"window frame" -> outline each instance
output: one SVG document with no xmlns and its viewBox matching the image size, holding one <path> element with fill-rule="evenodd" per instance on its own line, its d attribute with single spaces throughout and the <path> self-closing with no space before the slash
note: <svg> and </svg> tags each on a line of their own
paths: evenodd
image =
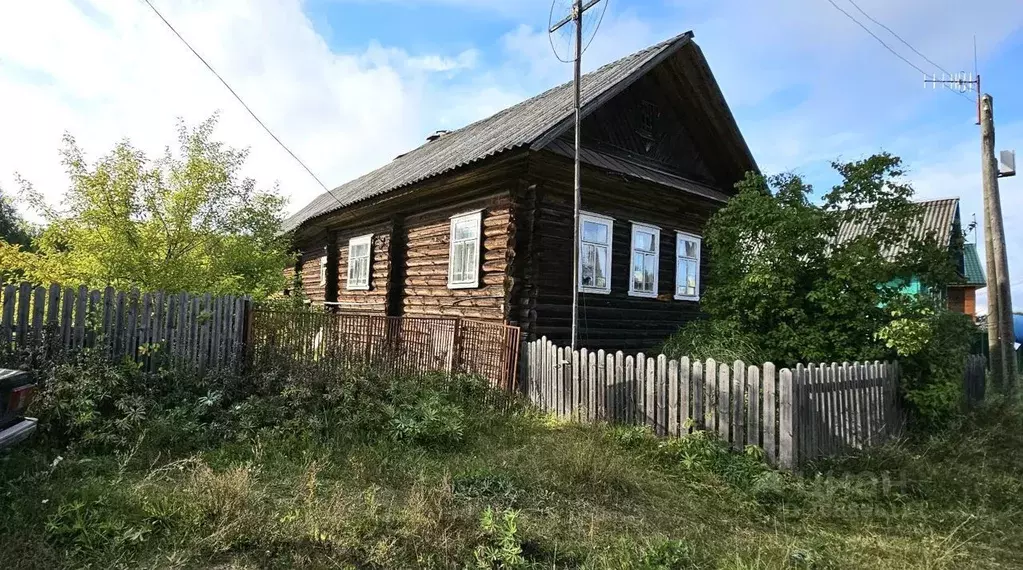
<svg viewBox="0 0 1023 570">
<path fill-rule="evenodd" d="M 612 277 L 613 241 L 614 218 L 590 212 L 581 212 L 579 213 L 578 241 L 577 278 L 577 288 L 580 293 L 610 294 Z M 605 287 L 587 286 L 583 285 L 583 249 L 584 243 L 592 243 L 598 246 L 597 242 L 585 242 L 583 228 L 586 221 L 607 225 L 608 230 L 607 243 L 602 245 L 607 248 L 607 261 Z"/>
<path fill-rule="evenodd" d="M 346 290 L 353 291 L 370 291 L 373 253 L 372 233 L 351 238 L 348 244 L 348 250 L 346 274 Z M 367 245 L 365 283 L 352 283 L 352 271 L 353 267 L 352 260 L 352 252 L 353 246 Z"/>
<path fill-rule="evenodd" d="M 480 269 L 480 258 L 483 228 L 482 223 L 482 209 L 453 215 L 450 219 L 449 236 L 448 279 L 447 289 L 470 289 L 479 287 Z M 472 266 L 473 270 L 473 277 L 464 281 L 454 281 L 454 252 L 457 244 L 470 241 L 472 239 L 476 242 L 471 259 L 475 261 Z M 474 221 L 477 229 L 477 234 L 475 238 L 469 238 L 459 240 L 455 240 L 455 229 L 457 224 L 465 221 Z"/>
<path fill-rule="evenodd" d="M 319 258 L 319 286 L 326 286 L 327 280 L 327 271 L 328 259 L 326 255 L 324 255 Z"/>
<path fill-rule="evenodd" d="M 702 250 L 702 237 L 698 235 L 682 231 L 676 231 L 675 279 L 675 285 L 673 293 L 673 299 L 687 301 L 700 301 L 701 270 Z M 684 251 L 682 244 L 683 239 L 695 242 L 697 246 L 697 254 L 695 258 L 696 265 L 695 295 L 681 295 L 678 293 L 680 284 L 680 273 L 678 270 L 678 260 L 683 259 L 690 260 L 694 258 L 683 255 Z"/>
<path fill-rule="evenodd" d="M 659 290 L 659 268 L 660 246 L 660 227 L 645 223 L 632 221 L 629 267 L 629 296 L 649 298 L 657 298 Z M 653 255 L 654 260 L 653 283 L 653 290 L 648 292 L 635 289 L 634 270 L 635 272 L 634 261 L 637 252 L 636 245 L 636 231 L 640 231 L 654 235 L 653 253 L 645 252 L 641 252 L 642 255 Z"/>
</svg>

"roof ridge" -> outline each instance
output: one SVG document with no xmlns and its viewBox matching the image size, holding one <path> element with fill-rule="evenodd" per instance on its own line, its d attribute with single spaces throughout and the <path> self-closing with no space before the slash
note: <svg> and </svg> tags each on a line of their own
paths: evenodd
<svg viewBox="0 0 1023 570">
<path fill-rule="evenodd" d="M 564 126 L 572 114 L 570 82 L 564 82 L 479 120 L 454 130 L 436 140 L 422 144 L 371 171 L 356 177 L 318 196 L 285 220 L 284 231 L 290 231 L 310 220 L 372 197 L 396 190 L 506 151 L 532 145 Z M 582 104 L 588 108 L 602 104 L 602 98 L 609 97 L 620 87 L 630 84 L 641 74 L 688 43 L 693 36 L 692 31 L 687 31 L 607 63 L 582 76 Z M 697 47 L 696 57 L 706 65 Z"/>
<path fill-rule="evenodd" d="M 951 197 L 931 198 L 920 200 L 913 200 L 912 202 L 917 204 L 921 204 L 933 202 L 950 201 L 959 201 L 962 199 L 957 196 L 949 196 Z"/>
<path fill-rule="evenodd" d="M 565 88 L 573 83 L 573 79 L 555 85 L 543 91 L 495 112 L 487 116 L 452 130 L 445 136 L 449 136 L 495 118 L 550 94 L 555 91 Z M 648 47 L 626 55 L 602 65 L 595 69 L 581 75 L 581 80 L 583 81 L 627 60 L 641 55 L 659 50 L 691 34 L 691 31 L 687 31 Z M 404 156 L 431 143 L 427 142 L 415 147 L 399 157 Z"/>
</svg>

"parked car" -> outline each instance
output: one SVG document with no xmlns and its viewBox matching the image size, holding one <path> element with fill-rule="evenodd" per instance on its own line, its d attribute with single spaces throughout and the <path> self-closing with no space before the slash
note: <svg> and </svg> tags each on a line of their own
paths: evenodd
<svg viewBox="0 0 1023 570">
<path fill-rule="evenodd" d="M 5 369 L 0 369 L 0 450 L 7 448 L 23 440 L 29 436 L 36 430 L 37 422 L 35 418 L 24 417 L 24 413 L 33 397 L 36 387 L 31 374 L 25 371 Z"/>
</svg>

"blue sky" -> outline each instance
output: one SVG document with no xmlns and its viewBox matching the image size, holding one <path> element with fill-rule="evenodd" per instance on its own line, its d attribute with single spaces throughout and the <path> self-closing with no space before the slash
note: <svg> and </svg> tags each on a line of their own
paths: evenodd
<svg viewBox="0 0 1023 570">
<path fill-rule="evenodd" d="M 460 127 L 569 78 L 572 66 L 556 61 L 545 34 L 551 2 L 542 0 L 152 0 L 157 7 L 327 185 L 334 186 L 367 171 L 416 146 L 434 129 Z M 904 157 L 920 197 L 961 196 L 964 220 L 979 212 L 979 142 L 975 106 L 953 92 L 924 88 L 922 74 L 894 56 L 826 0 L 609 0 L 606 15 L 583 61 L 589 69 L 687 30 L 693 30 L 759 164 L 766 172 L 797 171 L 822 188 L 833 182 L 828 161 L 855 159 L 883 149 Z M 153 155 L 172 142 L 177 117 L 193 123 L 220 112 L 219 135 L 230 144 L 251 148 L 248 173 L 264 185 L 278 184 L 296 210 L 320 191 L 318 184 L 281 150 L 141 2 L 120 0 L 8 2 L 0 6 L 0 91 L 9 101 L 0 110 L 0 187 L 13 190 L 17 171 L 57 202 L 66 183 L 57 154 L 61 133 L 69 130 L 95 156 L 125 136 Z M 974 34 L 985 91 L 994 94 L 999 148 L 1023 148 L 1023 3 L 1018 0 L 855 0 L 858 6 L 949 71 L 972 71 Z M 1003 179 L 1002 192 L 1017 308 L 1023 303 L 1023 177 Z M 859 12 L 850 0 L 833 0 L 926 72 L 942 73 Z"/>
</svg>

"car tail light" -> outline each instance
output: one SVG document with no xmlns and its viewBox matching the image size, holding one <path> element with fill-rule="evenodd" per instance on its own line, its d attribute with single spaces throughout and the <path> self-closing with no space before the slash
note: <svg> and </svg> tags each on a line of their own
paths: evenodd
<svg viewBox="0 0 1023 570">
<path fill-rule="evenodd" d="M 8 402 L 8 411 L 21 411 L 28 407 L 31 401 L 36 389 L 35 385 L 26 385 L 14 389 L 10 392 Z"/>
</svg>

